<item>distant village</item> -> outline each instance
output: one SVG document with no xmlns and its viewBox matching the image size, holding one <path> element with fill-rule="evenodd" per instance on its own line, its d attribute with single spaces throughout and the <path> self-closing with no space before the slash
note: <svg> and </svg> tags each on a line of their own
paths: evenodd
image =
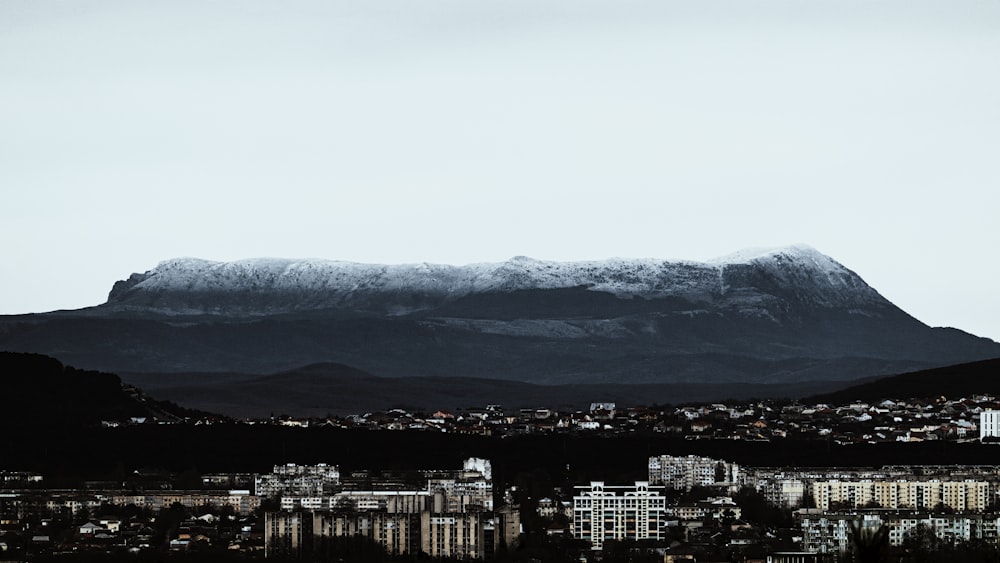
<svg viewBox="0 0 1000 563">
<path fill-rule="evenodd" d="M 875 403 L 856 401 L 845 404 L 807 404 L 786 400 L 763 400 L 660 407 L 656 406 L 621 407 L 611 402 L 595 402 L 586 410 L 561 410 L 547 407 L 506 410 L 498 404 L 452 411 L 419 412 L 398 408 L 381 412 L 317 418 L 311 417 L 273 416 L 267 419 L 232 420 L 219 417 L 182 420 L 174 418 L 137 418 L 121 421 L 104 421 L 105 426 L 145 424 L 198 424 L 239 423 L 252 425 L 265 424 L 293 427 L 327 427 L 351 429 L 426 431 L 491 436 L 566 433 L 590 433 L 612 435 L 642 432 L 662 433 L 691 439 L 768 441 L 784 439 L 808 440 L 819 439 L 842 445 L 893 442 L 919 442 L 931 440 L 972 441 L 1000 437 L 1000 419 L 994 413 L 1000 410 L 1000 400 L 990 395 L 978 395 L 967 398 L 923 400 L 885 400 Z"/>
</svg>

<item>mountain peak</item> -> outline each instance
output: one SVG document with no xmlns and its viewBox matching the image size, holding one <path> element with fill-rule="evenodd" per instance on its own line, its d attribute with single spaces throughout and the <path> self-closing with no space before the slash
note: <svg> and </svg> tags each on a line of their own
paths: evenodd
<svg viewBox="0 0 1000 563">
<path fill-rule="evenodd" d="M 740 250 L 736 252 L 709 260 L 708 263 L 719 265 L 741 263 L 748 263 L 764 259 L 771 259 L 782 256 L 798 260 L 813 260 L 819 262 L 835 262 L 828 256 L 805 244 L 793 244 L 793 245 L 774 247 L 753 247 Z"/>
</svg>

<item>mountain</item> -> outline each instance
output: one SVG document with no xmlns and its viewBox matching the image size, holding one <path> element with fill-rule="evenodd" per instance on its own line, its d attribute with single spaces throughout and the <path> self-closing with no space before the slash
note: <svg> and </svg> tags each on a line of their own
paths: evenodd
<svg viewBox="0 0 1000 563">
<path fill-rule="evenodd" d="M 116 283 L 103 310 L 182 315 L 260 316 L 320 310 L 335 310 L 354 314 L 400 316 L 440 309 L 478 296 L 515 294 L 519 292 L 583 289 L 625 301 L 681 300 L 683 309 L 692 305 L 736 311 L 746 315 L 770 316 L 776 303 L 768 290 L 782 288 L 793 291 L 783 297 L 805 306 L 856 308 L 885 306 L 887 302 L 853 273 L 823 254 L 802 245 L 778 250 L 746 251 L 709 262 L 610 259 L 603 261 L 559 263 L 516 257 L 504 263 L 455 266 L 425 264 L 386 266 L 322 260 L 293 260 L 263 259 L 224 263 L 193 259 L 179 259 L 163 262 L 154 269 Z M 594 311 L 583 307 L 578 313 L 593 317 Z"/>
<path fill-rule="evenodd" d="M 0 349 L 46 353 L 79 366 L 122 373 L 235 372 L 265 375 L 317 363 L 336 362 L 384 377 L 464 377 L 511 380 L 541 384 L 784 383 L 854 379 L 999 357 L 1000 344 L 953 329 L 930 328 L 894 306 L 855 274 L 831 258 L 803 245 L 784 248 L 747 251 L 707 262 L 620 259 L 562 263 L 519 257 L 501 263 L 454 266 L 424 264 L 387 266 L 319 260 L 258 259 L 224 263 L 192 259 L 174 259 L 115 284 L 105 304 L 81 310 L 0 318 Z"/>
</svg>

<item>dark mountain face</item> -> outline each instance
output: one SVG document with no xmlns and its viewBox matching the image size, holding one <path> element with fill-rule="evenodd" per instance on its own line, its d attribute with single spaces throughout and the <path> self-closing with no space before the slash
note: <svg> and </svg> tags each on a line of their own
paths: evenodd
<svg viewBox="0 0 1000 563">
<path fill-rule="evenodd" d="M 491 378 L 550 384 L 716 382 L 767 383 L 855 379 L 1000 356 L 1000 344 L 955 330 L 929 328 L 888 302 L 854 273 L 812 248 L 793 248 L 741 254 L 707 263 L 636 260 L 557 263 L 518 258 L 502 263 L 459 267 L 431 265 L 381 266 L 322 261 L 261 260 L 227 263 L 175 259 L 115 285 L 106 304 L 86 310 L 1 318 L 0 349 L 45 353 L 77 366 L 122 372 L 184 372 L 229 371 L 272 373 L 318 362 L 339 362 L 383 377 L 442 376 Z"/>
</svg>

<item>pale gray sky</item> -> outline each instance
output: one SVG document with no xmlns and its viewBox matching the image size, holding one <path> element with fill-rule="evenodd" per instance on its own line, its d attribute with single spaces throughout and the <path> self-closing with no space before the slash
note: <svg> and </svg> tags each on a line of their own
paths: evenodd
<svg viewBox="0 0 1000 563">
<path fill-rule="evenodd" d="M 0 313 L 24 313 L 103 303 L 113 282 L 169 258 L 315 257 L 382 263 L 500 261 L 515 255 L 558 260 L 634 257 L 706 259 L 751 246 L 808 243 L 854 270 L 885 296 L 924 322 L 1000 339 L 1000 300 L 997 296 L 1000 187 L 1000 1 L 962 0 L 293 0 L 285 2 L 245 0 L 4 0 L 0 5 L 0 234 L 5 242 L 0 271 Z"/>
</svg>

